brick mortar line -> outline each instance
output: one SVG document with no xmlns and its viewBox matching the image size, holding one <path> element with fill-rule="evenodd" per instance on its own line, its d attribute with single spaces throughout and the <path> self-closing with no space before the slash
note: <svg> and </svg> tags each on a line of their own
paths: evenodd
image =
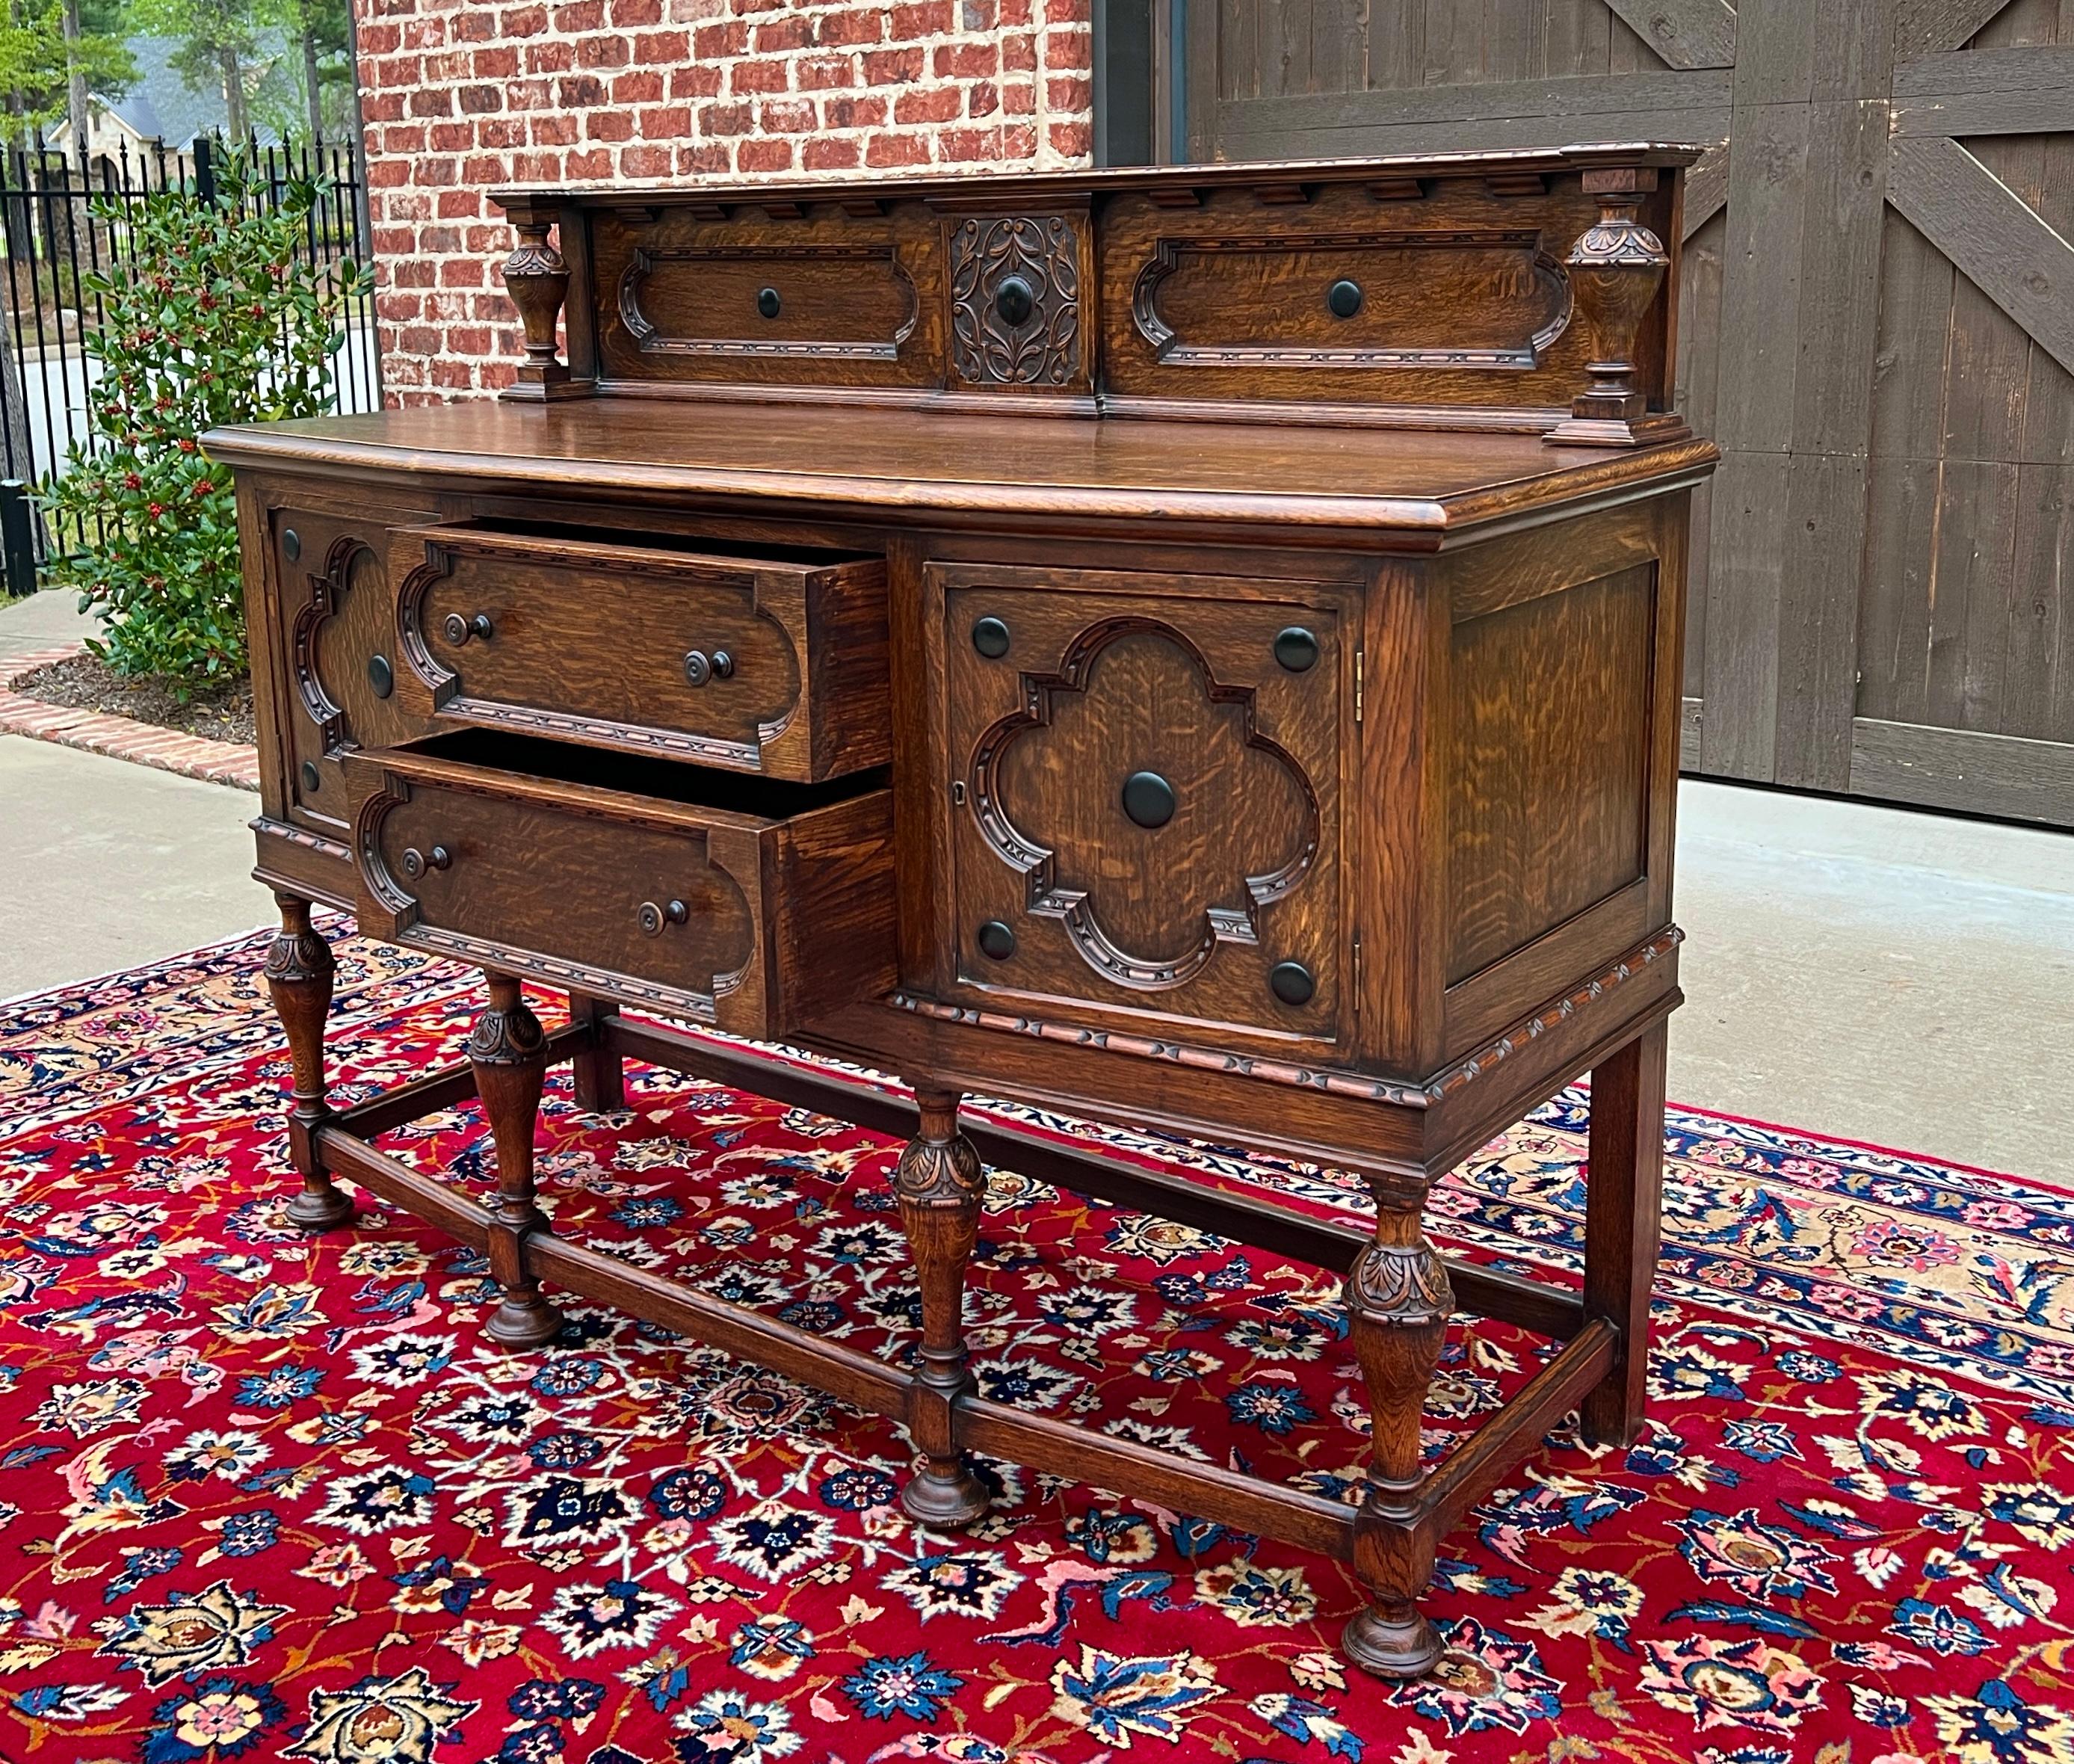
<svg viewBox="0 0 2074 1764">
<path fill-rule="evenodd" d="M 39 668 L 82 654 L 85 643 L 78 642 L 0 661 L 0 733 L 21 735 L 209 783 L 257 791 L 258 783 L 256 748 L 167 729 L 131 718 L 78 708 L 55 705 L 12 690 L 14 681 Z"/>
</svg>

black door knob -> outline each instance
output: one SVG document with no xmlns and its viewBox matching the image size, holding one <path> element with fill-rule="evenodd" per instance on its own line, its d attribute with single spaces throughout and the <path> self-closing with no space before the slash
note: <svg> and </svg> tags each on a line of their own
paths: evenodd
<svg viewBox="0 0 2074 1764">
<path fill-rule="evenodd" d="M 759 314 L 766 320 L 774 319 L 779 316 L 782 308 L 781 296 L 775 287 L 766 286 L 760 290 L 757 296 L 757 306 Z"/>
<path fill-rule="evenodd" d="M 316 765 L 312 761 L 305 760 L 300 764 L 300 778 L 305 795 L 318 793 L 321 785 L 321 775 Z"/>
<path fill-rule="evenodd" d="M 444 845 L 434 845 L 428 853 L 422 853 L 415 848 L 407 849 L 403 854 L 402 865 L 406 876 L 412 879 L 420 878 L 429 870 L 445 871 L 452 865 L 452 854 Z"/>
<path fill-rule="evenodd" d="M 291 561 L 299 560 L 301 549 L 301 543 L 299 533 L 292 527 L 283 528 L 282 535 L 282 549 L 286 557 Z"/>
<path fill-rule="evenodd" d="M 394 684 L 393 669 L 386 657 L 378 653 L 371 656 L 367 664 L 367 675 L 372 688 L 377 697 L 386 700 L 392 693 Z"/>
<path fill-rule="evenodd" d="M 688 919 L 688 908 L 682 900 L 672 899 L 663 905 L 651 901 L 642 902 L 637 911 L 637 922 L 641 931 L 649 936 L 659 936 L 668 924 L 684 924 Z"/>
<path fill-rule="evenodd" d="M 1299 1006 L 1309 1002 L 1315 994 L 1315 982 L 1311 973 L 1302 964 L 1294 961 L 1286 961 L 1275 965 L 1269 977 L 1270 988 L 1276 998 L 1286 1005 Z"/>
<path fill-rule="evenodd" d="M 1034 310 L 1035 297 L 1030 284 L 1021 277 L 1011 275 L 1002 279 L 997 286 L 994 300 L 997 313 L 1004 323 L 1013 327 L 1018 327 L 1028 322 Z"/>
<path fill-rule="evenodd" d="M 1008 652 L 1010 644 L 1010 633 L 1005 622 L 997 617 L 989 616 L 978 619 L 971 629 L 971 638 L 977 652 L 989 659 L 999 659 Z"/>
<path fill-rule="evenodd" d="M 1329 310 L 1334 316 L 1344 320 L 1351 318 L 1357 314 L 1364 304 L 1364 293 L 1359 284 L 1349 279 L 1342 279 L 1333 283 L 1328 291 L 1327 302 Z"/>
<path fill-rule="evenodd" d="M 1319 645 L 1314 634 L 1306 628 L 1291 626 L 1281 630 L 1273 641 L 1273 653 L 1277 662 L 1285 669 L 1293 672 L 1304 672 L 1316 664 L 1319 656 Z"/>
<path fill-rule="evenodd" d="M 443 622 L 442 630 L 447 642 L 457 647 L 465 646 L 472 638 L 487 642 L 494 635 L 494 626 L 487 613 L 478 613 L 470 617 L 455 613 L 448 615 Z"/>
<path fill-rule="evenodd" d="M 1128 817 L 1142 828 L 1157 828 L 1171 819 L 1177 804 L 1173 788 L 1159 774 L 1141 770 L 1129 776 L 1122 790 L 1122 805 Z"/>
<path fill-rule="evenodd" d="M 993 960 L 1005 960 L 1014 953 L 1017 940 L 1010 927 L 1000 920 L 990 920 L 982 924 L 977 931 L 977 942 L 981 951 Z"/>
</svg>

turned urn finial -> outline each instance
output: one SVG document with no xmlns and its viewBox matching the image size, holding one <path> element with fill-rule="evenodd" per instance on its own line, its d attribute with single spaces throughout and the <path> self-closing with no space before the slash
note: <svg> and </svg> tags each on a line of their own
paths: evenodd
<svg viewBox="0 0 2074 1764">
<path fill-rule="evenodd" d="M 558 354 L 558 329 L 572 279 L 567 262 L 548 237 L 560 218 L 555 208 L 512 197 L 502 202 L 518 238 L 502 270 L 506 288 L 520 315 L 527 357 L 518 370 L 515 382 L 502 395 L 512 400 L 535 401 L 588 395 L 590 383 L 576 379 Z"/>
<path fill-rule="evenodd" d="M 1690 432 L 1682 420 L 1667 413 L 1651 413 L 1634 353 L 1642 324 L 1657 298 L 1671 261 L 1662 241 L 1638 217 L 1642 199 L 1658 187 L 1655 167 L 1589 168 L 1583 175 L 1583 189 L 1599 202 L 1599 218 L 1580 236 L 1565 261 L 1578 313 L 1587 328 L 1593 349 L 1588 388 L 1572 399 L 1571 416 L 1544 436 L 1551 444 L 1634 447 Z"/>
</svg>

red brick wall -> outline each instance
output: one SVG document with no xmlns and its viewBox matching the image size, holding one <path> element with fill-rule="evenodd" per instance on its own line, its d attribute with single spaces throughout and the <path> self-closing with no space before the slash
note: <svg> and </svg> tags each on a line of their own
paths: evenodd
<svg viewBox="0 0 2074 1764">
<path fill-rule="evenodd" d="M 897 173 L 957 165 L 1034 167 L 1085 163 L 1092 140 L 1089 0 L 911 0 L 878 6 L 831 0 L 355 0 L 385 379 L 391 403 L 430 403 L 502 387 L 519 353 L 514 316 L 496 271 L 511 235 L 484 192 L 494 187 L 573 181 L 692 181 L 700 177 Z"/>
</svg>

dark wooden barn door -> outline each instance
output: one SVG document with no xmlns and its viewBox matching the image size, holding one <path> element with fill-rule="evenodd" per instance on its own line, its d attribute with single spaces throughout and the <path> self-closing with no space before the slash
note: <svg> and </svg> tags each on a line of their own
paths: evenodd
<svg viewBox="0 0 2074 1764">
<path fill-rule="evenodd" d="M 2074 825 L 2074 0 L 1188 0 L 1177 63 L 1191 158 L 1266 159 L 1611 139 L 1688 139 L 1713 144 L 1692 175 L 1687 206 L 1679 405 L 1726 456 L 1698 514 L 1687 669 L 1687 766 L 1708 774 Z"/>
</svg>

